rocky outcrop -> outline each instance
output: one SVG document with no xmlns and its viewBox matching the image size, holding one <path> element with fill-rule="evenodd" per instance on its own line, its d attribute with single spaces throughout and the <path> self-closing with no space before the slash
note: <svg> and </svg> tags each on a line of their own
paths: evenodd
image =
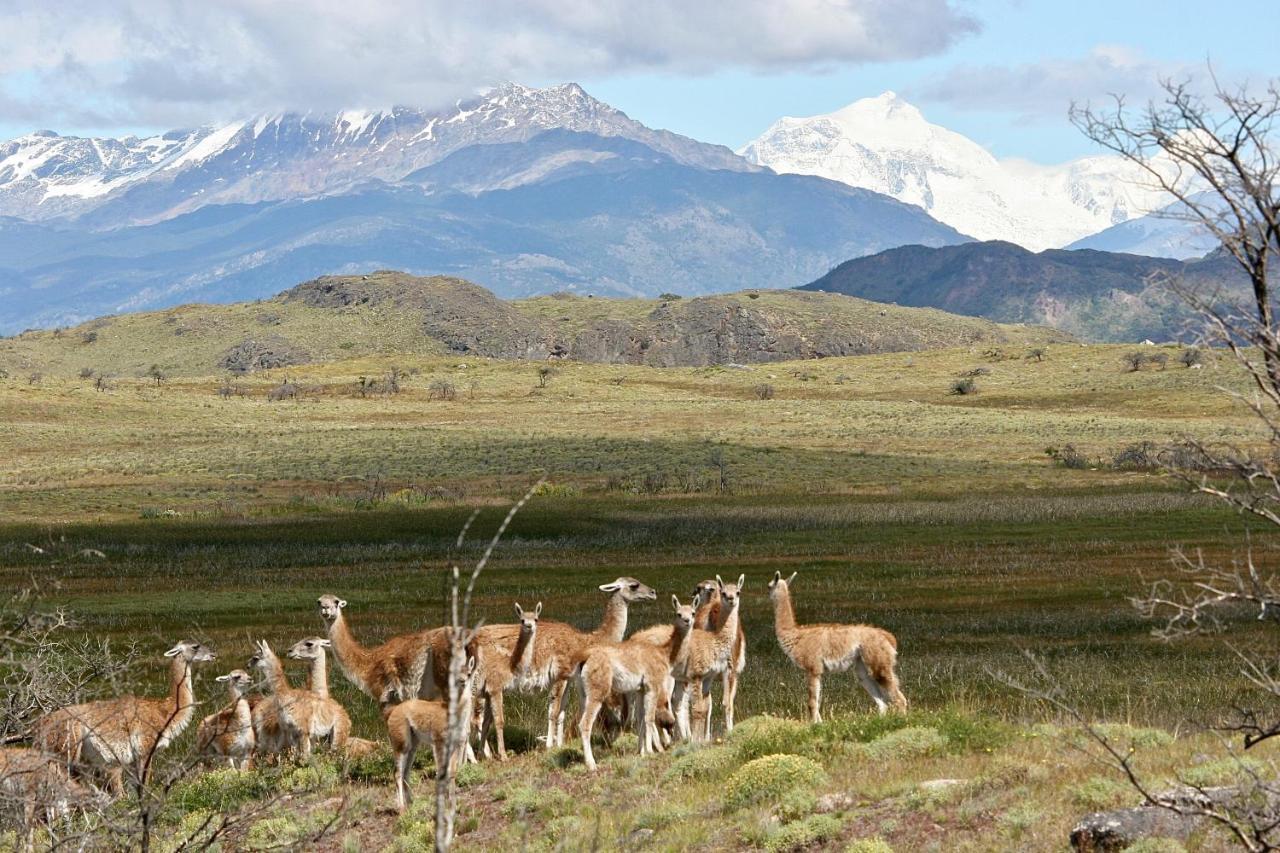
<svg viewBox="0 0 1280 853">
<path fill-rule="evenodd" d="M 226 350 L 220 357 L 217 363 L 220 368 L 236 373 L 247 373 L 259 370 L 281 368 L 305 363 L 311 360 L 307 352 L 293 345 L 285 338 L 275 335 L 270 335 L 259 338 L 247 339 Z"/>
</svg>

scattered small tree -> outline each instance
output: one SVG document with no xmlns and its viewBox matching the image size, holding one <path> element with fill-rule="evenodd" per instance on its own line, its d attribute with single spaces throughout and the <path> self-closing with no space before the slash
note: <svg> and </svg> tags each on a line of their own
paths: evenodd
<svg viewBox="0 0 1280 853">
<path fill-rule="evenodd" d="M 1178 359 L 1181 364 L 1188 368 L 1193 367 L 1202 363 L 1202 354 L 1199 348 L 1194 346 L 1183 349 L 1180 353 Z"/>
<path fill-rule="evenodd" d="M 1026 357 L 1029 360 L 1033 360 L 1037 362 L 1041 362 L 1044 360 L 1046 353 L 1046 349 L 1042 347 L 1036 347 L 1029 351 Z"/>
<path fill-rule="evenodd" d="M 952 383 L 950 389 L 950 394 L 955 395 L 969 395 L 976 394 L 978 390 L 975 380 L 967 376 L 956 379 Z"/>
<path fill-rule="evenodd" d="M 109 380 L 107 376 L 102 374 L 98 374 L 95 379 L 94 387 L 99 392 L 105 392 L 110 390 Z"/>
<path fill-rule="evenodd" d="M 1152 364 L 1157 366 L 1162 370 L 1166 369 L 1168 361 L 1168 354 L 1163 352 L 1156 352 L 1147 357 L 1147 361 Z"/>
<path fill-rule="evenodd" d="M 537 368 L 538 388 L 545 388 L 550 378 L 556 375 L 556 370 L 548 365 L 542 365 Z"/>
<path fill-rule="evenodd" d="M 768 383 L 762 383 L 754 386 L 753 391 L 754 396 L 759 400 L 770 400 L 774 398 L 775 394 L 775 390 L 773 385 Z"/>
<path fill-rule="evenodd" d="M 674 301 L 682 299 L 682 295 L 671 292 L 664 292 L 659 295 L 659 300 L 664 301 Z"/>
<path fill-rule="evenodd" d="M 1142 366 L 1147 360 L 1146 354 L 1138 351 L 1132 351 L 1122 356 L 1122 363 L 1128 372 L 1135 372 L 1140 371 Z"/>
<path fill-rule="evenodd" d="M 438 379 L 431 382 L 428 388 L 428 398 L 434 400 L 452 401 L 456 399 L 457 393 L 454 383 L 446 379 Z"/>
<path fill-rule="evenodd" d="M 28 377 L 28 385 L 34 386 L 42 383 L 43 375 L 41 372 L 32 372 Z"/>
<path fill-rule="evenodd" d="M 78 377 L 82 380 L 92 379 L 95 374 L 95 369 L 88 367 L 82 367 L 78 373 Z"/>
<path fill-rule="evenodd" d="M 83 344 L 87 345 L 95 343 L 98 339 L 98 331 L 89 331 L 81 334 L 81 340 Z"/>
<path fill-rule="evenodd" d="M 156 386 L 160 386 L 167 378 L 167 377 L 158 364 L 152 364 L 147 373 L 147 376 L 153 380 Z"/>
</svg>

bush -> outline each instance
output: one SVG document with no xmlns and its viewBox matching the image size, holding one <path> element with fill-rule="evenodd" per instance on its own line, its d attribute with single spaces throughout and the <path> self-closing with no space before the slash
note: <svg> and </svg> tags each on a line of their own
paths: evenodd
<svg viewBox="0 0 1280 853">
<path fill-rule="evenodd" d="M 732 774 L 726 782 L 724 801 L 725 807 L 730 810 L 740 809 L 753 804 L 768 801 L 776 802 L 789 792 L 806 788 L 812 789 L 826 783 L 827 776 L 820 764 L 808 758 L 792 755 L 769 755 L 750 761 Z"/>
<path fill-rule="evenodd" d="M 817 809 L 817 796 L 812 790 L 804 789 L 799 789 L 787 793 L 780 801 L 776 810 L 777 816 L 784 822 L 800 820 L 812 814 Z"/>
<path fill-rule="evenodd" d="M 744 762 L 767 755 L 790 754 L 812 756 L 816 733 L 810 725 L 797 720 L 761 715 L 748 718 L 740 723 L 728 738 L 733 747 L 738 761 Z"/>
<path fill-rule="evenodd" d="M 774 386 L 767 383 L 762 383 L 757 385 L 752 389 L 755 397 L 759 400 L 769 400 L 774 398 L 775 394 Z"/>
<path fill-rule="evenodd" d="M 845 849 L 845 853 L 894 853 L 892 846 L 889 843 L 878 837 L 873 837 L 854 840 Z"/>
<path fill-rule="evenodd" d="M 1198 365 L 1202 363 L 1202 354 L 1199 348 L 1191 347 L 1181 351 L 1178 357 L 1179 362 L 1188 368 Z"/>
<path fill-rule="evenodd" d="M 306 830 L 291 816 L 276 816 L 258 821 L 251 826 L 244 840 L 244 849 L 253 850 L 269 850 L 295 847 L 301 842 Z"/>
<path fill-rule="evenodd" d="M 571 812 L 574 807 L 574 799 L 569 793 L 559 788 L 517 785 L 500 792 L 503 800 L 502 813 L 509 818 L 523 818 L 534 814 L 547 819 Z"/>
<path fill-rule="evenodd" d="M 1123 746 L 1131 746 L 1137 749 L 1150 749 L 1164 747 L 1173 744 L 1175 739 L 1173 735 L 1163 729 L 1131 726 L 1123 723 L 1105 723 L 1095 725 L 1094 729 L 1105 738 Z"/>
<path fill-rule="evenodd" d="M 708 746 L 694 749 L 686 753 L 678 756 L 672 763 L 665 775 L 667 781 L 692 781 L 719 777 L 738 764 L 734 750 L 727 746 Z"/>
<path fill-rule="evenodd" d="M 658 299 L 662 301 L 673 301 L 683 299 L 680 294 L 669 292 L 659 294 Z"/>
<path fill-rule="evenodd" d="M 803 820 L 787 824 L 777 831 L 765 844 L 765 850 L 771 853 L 785 853 L 803 848 L 832 839 L 839 834 L 843 826 L 842 821 L 830 815 L 813 815 Z"/>
<path fill-rule="evenodd" d="M 948 740 L 934 728 L 919 726 L 912 726 L 888 733 L 865 745 L 863 749 L 869 759 L 878 762 L 898 761 L 922 756 L 939 755 L 947 750 Z"/>
<path fill-rule="evenodd" d="M 1057 464 L 1069 469 L 1082 470 L 1090 467 L 1090 460 L 1070 443 L 1060 448 L 1046 448 L 1045 453 Z"/>
<path fill-rule="evenodd" d="M 928 727 L 940 733 L 946 739 L 949 752 L 959 752 L 996 749 L 1010 740 L 1012 730 L 1009 726 L 989 718 L 964 715 L 953 711 L 931 712 L 912 711 L 906 714 L 860 715 L 831 719 L 813 727 L 816 733 L 828 743 L 852 742 L 867 743 L 874 741 L 889 733 L 910 727 Z"/>
<path fill-rule="evenodd" d="M 1128 372 L 1136 372 L 1140 370 L 1143 364 L 1147 361 L 1147 357 L 1145 353 L 1134 351 L 1125 354 L 1122 358 L 1122 363 Z"/>
<path fill-rule="evenodd" d="M 988 368 L 979 366 L 966 371 L 960 374 L 961 377 L 977 377 L 990 375 L 990 371 Z"/>
<path fill-rule="evenodd" d="M 94 369 L 89 367 L 82 367 L 78 373 L 78 377 L 83 380 L 92 379 L 95 373 Z"/>
<path fill-rule="evenodd" d="M 1168 361 L 1168 354 L 1163 352 L 1157 352 L 1149 356 L 1147 360 L 1151 363 L 1159 366 L 1161 370 L 1166 369 Z"/>
<path fill-rule="evenodd" d="M 1180 781 L 1195 787 L 1208 787 L 1228 785 L 1247 787 L 1251 782 L 1254 775 L 1263 775 L 1266 771 L 1266 765 L 1259 760 L 1247 757 L 1226 756 L 1213 761 L 1206 762 L 1190 768 L 1179 774 Z"/>
<path fill-rule="evenodd" d="M 229 768 L 213 769 L 174 786 L 169 802 L 184 812 L 208 811 L 224 813 L 234 811 L 245 803 L 272 795 L 275 787 L 275 778 L 259 770 L 240 771 Z"/>
<path fill-rule="evenodd" d="M 1030 350 L 1026 357 L 1029 360 L 1033 360 L 1037 362 L 1043 361 L 1046 354 L 1045 348 L 1039 347 Z"/>
<path fill-rule="evenodd" d="M 1113 457 L 1112 466 L 1119 470 L 1152 470 L 1159 467 L 1158 448 L 1153 442 L 1145 441 L 1130 445 L 1117 452 Z"/>
<path fill-rule="evenodd" d="M 954 380 L 951 384 L 949 393 L 953 395 L 971 395 L 977 393 L 978 389 L 975 380 L 969 377 L 964 377 Z"/>
<path fill-rule="evenodd" d="M 1108 777 L 1094 776 L 1075 786 L 1071 790 L 1072 801 L 1081 808 L 1096 811 L 1118 807 L 1134 797 L 1132 788 L 1116 779 Z"/>
<path fill-rule="evenodd" d="M 329 789 L 335 787 L 340 781 L 337 768 L 330 761 L 313 759 L 313 763 L 293 768 L 285 772 L 279 783 L 280 788 L 296 793 L 301 793 Z"/>
<path fill-rule="evenodd" d="M 586 760 L 580 747 L 564 746 L 544 753 L 542 760 L 543 765 L 549 769 L 564 769 L 577 764 L 583 764 Z"/>
<path fill-rule="evenodd" d="M 451 381 L 441 379 L 431 382 L 428 388 L 428 398 L 434 400 L 439 400 L 452 401 L 456 399 L 457 395 L 456 387 Z"/>
</svg>

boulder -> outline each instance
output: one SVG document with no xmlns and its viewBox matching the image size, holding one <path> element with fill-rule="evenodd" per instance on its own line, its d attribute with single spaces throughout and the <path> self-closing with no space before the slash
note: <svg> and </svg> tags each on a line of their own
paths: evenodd
<svg viewBox="0 0 1280 853">
<path fill-rule="evenodd" d="M 1141 839 L 1153 837 L 1172 838 L 1181 841 L 1187 839 L 1197 824 L 1197 818 L 1180 815 L 1168 809 L 1155 806 L 1140 807 L 1093 813 L 1084 817 L 1072 830 L 1070 838 L 1072 848 L 1079 853 L 1109 853 L 1123 850 Z"/>
</svg>

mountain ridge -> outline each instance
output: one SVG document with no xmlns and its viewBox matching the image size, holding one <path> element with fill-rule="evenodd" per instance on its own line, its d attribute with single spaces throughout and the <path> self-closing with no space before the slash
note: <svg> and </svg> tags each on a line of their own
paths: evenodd
<svg viewBox="0 0 1280 853">
<path fill-rule="evenodd" d="M 564 293 L 506 302 L 473 282 L 444 276 L 417 277 L 390 270 L 364 275 L 323 277 L 294 286 L 267 300 L 216 305 L 190 304 L 158 311 L 102 317 L 70 329 L 28 332 L 0 340 L 0 368 L 14 376 L 35 372 L 73 376 L 84 370 L 113 375 L 145 375 L 152 364 L 170 375 L 206 375 L 288 367 L 374 355 L 421 355 L 542 360 L 553 358 L 659 367 L 751 363 L 968 345 L 1062 342 L 1071 337 L 1051 329 L 1004 325 L 934 310 L 882 305 L 839 295 L 786 290 L 746 291 L 685 299 L 605 299 Z"/>
</svg>

